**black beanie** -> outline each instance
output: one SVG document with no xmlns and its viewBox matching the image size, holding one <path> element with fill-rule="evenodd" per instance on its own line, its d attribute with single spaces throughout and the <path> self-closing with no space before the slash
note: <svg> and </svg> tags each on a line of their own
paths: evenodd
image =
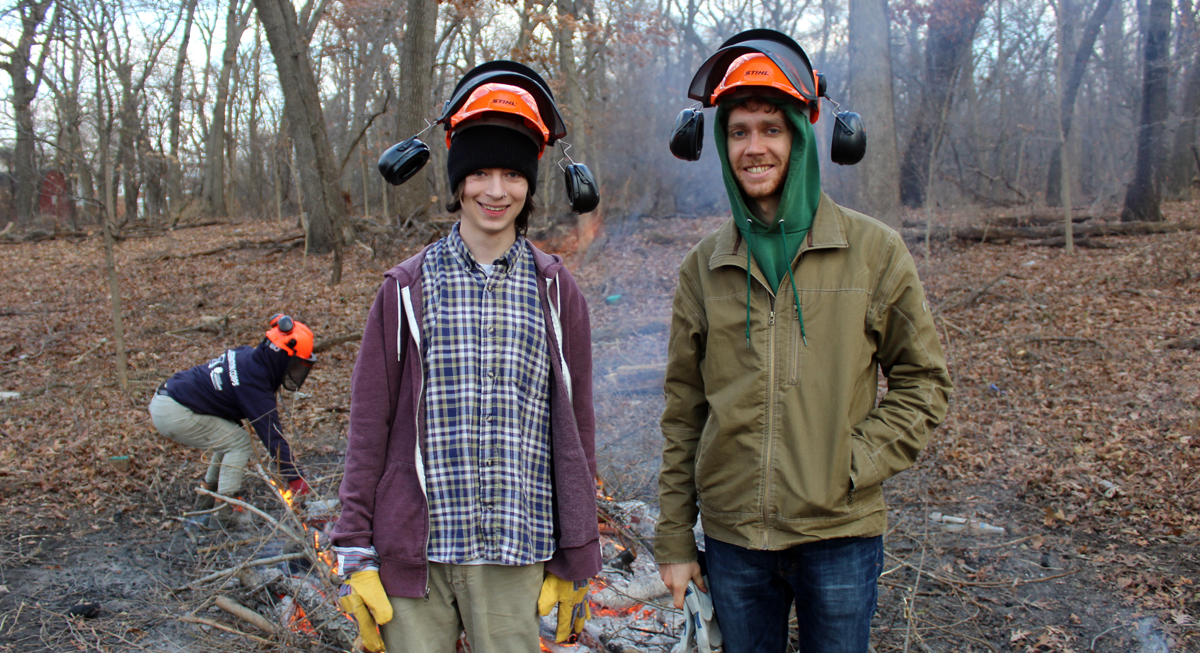
<svg viewBox="0 0 1200 653">
<path fill-rule="evenodd" d="M 535 195 L 538 172 L 538 147 L 531 138 L 516 129 L 492 124 L 483 124 L 457 131 L 452 139 L 447 159 L 447 171 L 452 192 L 457 190 L 459 184 L 472 172 L 487 168 L 503 168 L 513 170 L 523 175 L 528 182 L 530 196 Z"/>
</svg>

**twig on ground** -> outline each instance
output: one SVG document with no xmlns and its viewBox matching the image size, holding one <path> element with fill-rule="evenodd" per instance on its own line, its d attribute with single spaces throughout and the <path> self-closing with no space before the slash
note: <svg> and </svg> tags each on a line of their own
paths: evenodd
<svg viewBox="0 0 1200 653">
<path fill-rule="evenodd" d="M 303 553 L 298 552 L 246 561 L 233 567 L 216 572 L 179 587 L 173 588 L 171 592 L 179 592 L 196 588 L 192 586 L 221 579 L 237 573 L 244 568 L 250 567 L 271 565 L 280 562 L 301 559 L 307 556 Z"/>
<path fill-rule="evenodd" d="M 72 366 L 77 365 L 83 361 L 83 359 L 104 345 L 108 342 L 108 338 L 106 337 L 101 339 L 90 348 L 68 363 L 68 366 Z"/>
<path fill-rule="evenodd" d="M 177 617 L 178 621 L 205 625 L 245 637 L 264 644 L 274 647 L 278 646 L 278 642 L 273 641 L 243 632 L 237 629 L 213 620 L 187 615 Z"/>
<path fill-rule="evenodd" d="M 225 596 L 217 596 L 214 602 L 219 608 L 265 632 L 271 634 L 275 634 L 278 630 L 276 626 L 257 612 Z"/>
<path fill-rule="evenodd" d="M 1096 635 L 1092 640 L 1088 651 L 1095 651 L 1097 642 L 1105 635 L 1113 631 L 1131 625 L 1126 623 L 1127 624 L 1118 624 L 1107 629 Z"/>
</svg>

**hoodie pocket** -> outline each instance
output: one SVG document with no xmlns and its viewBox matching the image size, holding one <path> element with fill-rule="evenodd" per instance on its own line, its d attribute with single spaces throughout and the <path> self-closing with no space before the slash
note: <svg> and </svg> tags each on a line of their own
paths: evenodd
<svg viewBox="0 0 1200 653">
<path fill-rule="evenodd" d="M 375 509 L 372 521 L 373 543 L 380 556 L 413 562 L 424 561 L 428 528 L 426 499 L 420 487 L 415 465 L 405 462 L 394 462 L 389 465 L 376 490 L 375 497 Z"/>
</svg>

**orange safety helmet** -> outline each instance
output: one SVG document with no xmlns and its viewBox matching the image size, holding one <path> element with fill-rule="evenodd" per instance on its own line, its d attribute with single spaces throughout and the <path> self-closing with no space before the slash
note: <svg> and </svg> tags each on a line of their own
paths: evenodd
<svg viewBox="0 0 1200 653">
<path fill-rule="evenodd" d="M 819 103 L 814 101 L 810 102 L 792 83 L 780 68 L 765 54 L 754 52 L 741 55 L 732 61 L 720 82 L 712 93 L 710 101 L 714 106 L 722 97 L 740 88 L 751 87 L 767 87 L 776 89 L 797 100 L 801 105 L 810 108 L 809 123 L 816 123 L 819 116 Z M 814 87 L 820 86 L 814 72 Z"/>
<path fill-rule="evenodd" d="M 272 328 L 265 333 L 266 338 L 292 356 L 308 360 L 313 358 L 314 337 L 312 332 L 306 325 L 284 314 L 276 314 L 271 318 L 269 323 Z"/>
<path fill-rule="evenodd" d="M 540 157 L 549 138 L 550 133 L 538 110 L 534 96 L 526 90 L 513 85 L 501 83 L 485 83 L 474 90 L 463 105 L 449 118 L 445 145 L 450 146 L 452 133 L 461 124 L 468 121 L 485 119 L 490 114 L 502 114 L 519 118 L 524 126 L 530 131 L 532 136 L 539 136 L 538 153 Z"/>
<path fill-rule="evenodd" d="M 298 391 L 317 359 L 313 356 L 314 338 L 312 331 L 302 323 L 282 314 L 275 314 L 269 321 L 271 328 L 265 334 L 266 339 L 289 355 L 289 362 L 282 380 L 283 387 L 290 391 Z"/>
</svg>

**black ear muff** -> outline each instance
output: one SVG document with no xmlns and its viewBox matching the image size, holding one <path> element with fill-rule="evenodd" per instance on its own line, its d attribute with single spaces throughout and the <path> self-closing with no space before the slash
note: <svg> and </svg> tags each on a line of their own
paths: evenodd
<svg viewBox="0 0 1200 653">
<path fill-rule="evenodd" d="M 564 168 L 567 197 L 573 212 L 581 214 L 590 212 L 596 209 L 600 199 L 597 185 L 593 175 L 585 164 L 574 163 Z"/>
<path fill-rule="evenodd" d="M 428 146 L 414 136 L 392 146 L 382 154 L 378 162 L 378 168 L 380 173 L 387 182 L 393 185 L 400 185 L 407 181 L 423 167 L 430 157 L 430 151 Z"/>
<path fill-rule="evenodd" d="M 836 116 L 833 130 L 830 156 L 832 161 L 840 165 L 853 165 L 861 161 L 865 154 L 867 143 L 867 138 L 864 125 L 860 115 L 854 112 L 839 112 Z"/>
<path fill-rule="evenodd" d="M 669 144 L 670 150 L 675 157 L 687 161 L 695 161 L 700 158 L 703 143 L 704 117 L 700 110 L 694 107 L 689 107 L 680 112 L 676 120 Z"/>
<path fill-rule="evenodd" d="M 827 87 L 827 83 L 826 76 L 822 73 L 815 71 L 814 72 L 817 82 L 817 93 L 818 97 L 823 97 L 826 95 Z"/>
</svg>

